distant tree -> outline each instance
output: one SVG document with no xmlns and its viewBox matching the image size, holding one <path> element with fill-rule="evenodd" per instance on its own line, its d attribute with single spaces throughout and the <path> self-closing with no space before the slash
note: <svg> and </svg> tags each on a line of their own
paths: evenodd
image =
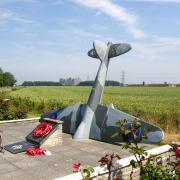
<svg viewBox="0 0 180 180">
<path fill-rule="evenodd" d="M 0 87 L 7 86 L 13 86 L 16 82 L 14 75 L 9 72 L 5 72 L 5 74 L 0 66 Z"/>
<path fill-rule="evenodd" d="M 63 84 L 58 83 L 60 82 L 46 81 L 24 81 L 22 84 L 22 86 L 60 86 Z"/>
<path fill-rule="evenodd" d="M 121 85 L 120 82 L 111 80 L 108 80 L 105 82 L 105 86 L 120 86 Z M 79 86 L 93 86 L 94 85 L 94 81 L 83 81 L 79 83 Z"/>
<path fill-rule="evenodd" d="M 105 83 L 105 86 L 120 86 L 122 84 L 120 82 L 111 80 L 107 80 Z"/>
<path fill-rule="evenodd" d="M 93 86 L 94 85 L 94 81 L 83 81 L 79 83 L 78 86 Z"/>
<path fill-rule="evenodd" d="M 0 68 L 0 87 L 4 86 L 3 85 L 3 71 L 1 67 Z"/>
<path fill-rule="evenodd" d="M 145 81 L 144 82 L 143 80 L 142 85 L 145 86 Z"/>
<path fill-rule="evenodd" d="M 5 72 L 4 74 L 3 72 L 3 86 L 13 86 L 16 82 L 14 75 L 9 72 Z"/>
<path fill-rule="evenodd" d="M 32 81 L 24 81 L 22 84 L 22 86 L 33 86 L 34 85 Z"/>
</svg>

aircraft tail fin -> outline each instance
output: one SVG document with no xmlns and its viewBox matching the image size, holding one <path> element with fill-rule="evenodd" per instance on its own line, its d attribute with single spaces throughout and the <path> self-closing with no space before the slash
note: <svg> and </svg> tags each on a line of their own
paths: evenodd
<svg viewBox="0 0 180 180">
<path fill-rule="evenodd" d="M 109 50 L 108 58 L 111 58 L 116 57 L 125 53 L 131 50 L 131 46 L 129 44 L 125 43 L 120 43 L 118 44 L 112 44 Z M 99 57 L 95 49 L 94 48 L 88 51 L 88 56 L 92 57 L 93 58 L 99 58 Z"/>
</svg>

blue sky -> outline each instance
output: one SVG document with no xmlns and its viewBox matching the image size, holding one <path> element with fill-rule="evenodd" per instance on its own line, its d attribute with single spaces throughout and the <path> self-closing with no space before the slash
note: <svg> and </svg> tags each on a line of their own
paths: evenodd
<svg viewBox="0 0 180 180">
<path fill-rule="evenodd" d="M 122 72 L 125 71 L 125 83 L 142 83 L 142 81 L 149 83 L 167 82 L 174 83 L 180 83 L 180 0 L 0 0 L 0 65 L 4 71 L 9 71 L 14 74 L 20 85 L 23 81 L 46 80 L 58 81 L 60 77 L 64 78 L 73 77 L 79 77 L 83 80 L 86 80 L 88 76 L 94 80 L 100 62 L 87 56 L 87 51 L 92 48 L 92 44 L 94 40 L 98 39 L 106 42 L 111 41 L 114 43 L 130 43 L 133 49 L 128 53 L 111 60 L 107 78 L 120 81 Z"/>
</svg>

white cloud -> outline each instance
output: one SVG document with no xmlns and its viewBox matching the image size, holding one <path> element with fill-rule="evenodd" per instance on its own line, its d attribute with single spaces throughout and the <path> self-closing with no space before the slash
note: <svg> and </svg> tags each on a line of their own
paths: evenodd
<svg viewBox="0 0 180 180">
<path fill-rule="evenodd" d="M 11 43 L 9 50 L 8 48 L 9 53 L 5 52 L 5 50 L 1 48 L 0 51 L 1 66 L 7 71 L 9 71 L 13 73 L 17 79 L 19 84 L 24 81 L 31 80 L 48 80 L 57 81 L 61 77 L 86 77 L 89 73 L 95 75 L 99 65 L 99 61 L 93 61 L 89 60 L 86 54 L 83 55 L 87 58 L 85 60 L 83 56 L 73 53 L 64 53 L 65 50 L 61 50 L 63 44 L 56 44 L 58 51 L 53 50 L 55 49 L 44 48 L 34 43 Z M 44 42 L 43 43 L 44 46 Z M 49 46 L 49 42 L 48 43 Z"/>
<path fill-rule="evenodd" d="M 138 25 L 138 16 L 133 14 L 130 12 L 125 8 L 119 5 L 114 3 L 110 0 L 70 0 L 73 2 L 77 4 L 85 6 L 91 8 L 95 9 L 103 13 L 104 13 L 113 18 L 117 21 L 122 22 L 126 27 L 128 31 L 132 34 L 134 38 L 141 38 L 145 36 L 145 33 L 141 29 L 137 27 Z"/>
<path fill-rule="evenodd" d="M 59 5 L 59 4 L 63 4 L 65 2 L 62 0 L 49 0 L 53 3 Z"/>
<path fill-rule="evenodd" d="M 145 33 L 141 30 L 136 27 L 130 26 L 128 26 L 128 31 L 132 33 L 135 39 L 136 38 L 140 38 L 145 37 Z"/>
<path fill-rule="evenodd" d="M 161 61 L 162 63 L 170 60 L 171 61 L 179 61 L 179 56 L 180 42 L 180 38 L 170 37 L 162 37 L 154 36 L 151 41 L 147 43 L 143 42 L 143 43 L 138 42 L 133 42 L 132 45 L 132 50 L 137 59 L 137 56 L 139 60 L 144 60 L 142 59 L 150 60 Z"/>
<path fill-rule="evenodd" d="M 0 5 L 3 5 L 17 3 L 34 3 L 38 1 L 36 0 L 0 0 Z"/>
<path fill-rule="evenodd" d="M 88 0 L 84 1 L 82 0 L 72 0 L 76 3 L 92 8 L 94 8 L 103 12 L 111 16 L 117 20 L 124 21 L 130 24 L 135 23 L 138 17 L 128 12 L 127 11 L 126 9 L 118 5 L 113 3 L 109 0 Z"/>
<path fill-rule="evenodd" d="M 74 42 L 74 37 L 81 36 L 79 29 L 75 29 L 70 32 L 71 27 L 67 33 L 69 37 L 68 41 L 46 41 L 27 42 L 14 44 L 13 43 L 9 44 L 8 49 L 6 46 L 0 49 L 0 56 L 2 68 L 15 74 L 16 78 L 18 79 L 19 83 L 26 80 L 52 80 L 56 81 L 60 77 L 81 77 L 83 80 L 89 74 L 92 80 L 98 71 L 99 61 L 94 60 L 86 55 L 87 51 L 92 47 L 91 41 L 86 39 L 93 38 L 94 40 L 93 34 L 89 34 L 87 31 L 83 32 L 81 40 L 78 37 Z M 179 69 L 180 65 L 179 55 L 180 43 L 180 38 L 170 37 L 152 37 L 152 40 L 147 42 L 140 42 L 135 41 L 131 43 L 132 47 L 132 50 L 124 55 L 118 57 L 111 61 L 108 73 L 108 79 L 120 80 L 121 72 L 123 69 L 125 72 L 125 81 L 128 83 L 140 83 L 143 81 L 150 82 L 165 82 L 163 81 L 178 83 L 180 82 L 180 73 Z M 60 32 L 56 33 L 60 35 L 64 33 Z M 56 39 L 61 39 L 56 36 L 55 34 Z M 84 38 L 87 36 L 87 32 L 88 34 L 88 38 Z M 85 42 L 83 43 L 83 38 Z"/>
<path fill-rule="evenodd" d="M 149 2 L 160 3 L 158 2 L 165 3 L 180 3 L 180 0 L 125 0 L 127 1 L 131 1 L 134 2 L 132 1 L 137 2 Z"/>
<path fill-rule="evenodd" d="M 0 25 L 4 25 L 10 22 L 14 22 L 12 21 L 22 24 L 29 25 L 36 24 L 36 22 L 29 19 L 27 19 L 14 12 L 10 10 L 5 9 L 1 9 L 0 12 Z"/>
<path fill-rule="evenodd" d="M 132 50 L 126 54 L 121 56 L 117 58 L 116 57 L 117 61 L 111 61 L 109 75 L 110 79 L 118 80 L 121 75 L 121 71 L 124 70 L 125 72 L 125 79 L 126 83 L 142 83 L 142 81 L 146 81 L 148 83 L 157 83 L 161 82 L 180 83 L 180 73 L 179 69 L 180 65 L 179 51 L 180 47 L 180 37 L 165 37 L 153 36 L 150 41 L 143 42 L 135 41 L 131 42 Z"/>
<path fill-rule="evenodd" d="M 73 27 L 72 26 L 70 33 L 71 34 L 72 32 L 72 34 L 77 36 L 79 38 L 80 37 L 85 38 L 89 37 L 92 38 L 90 37 L 95 38 L 100 38 L 101 36 L 101 35 L 96 33 L 90 32 L 81 28 Z"/>
<path fill-rule="evenodd" d="M 25 19 L 21 17 L 16 13 L 10 10 L 1 10 L 0 13 L 0 21 L 8 22 L 9 21 L 14 21 L 28 23 L 32 23 L 32 21 L 30 20 Z"/>
</svg>

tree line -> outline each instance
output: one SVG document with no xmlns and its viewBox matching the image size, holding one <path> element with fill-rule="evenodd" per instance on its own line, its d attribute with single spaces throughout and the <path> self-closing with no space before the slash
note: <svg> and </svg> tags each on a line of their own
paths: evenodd
<svg viewBox="0 0 180 180">
<path fill-rule="evenodd" d="M 62 84 L 58 82 L 48 81 L 24 81 L 22 84 L 22 86 L 62 86 Z"/>
<path fill-rule="evenodd" d="M 2 68 L 0 66 L 0 87 L 14 86 L 16 82 L 16 80 L 13 74 L 9 72 L 3 72 Z"/>
<path fill-rule="evenodd" d="M 63 84 L 59 82 L 47 81 L 24 81 L 22 84 L 22 86 L 62 86 L 62 85 L 68 86 L 70 85 L 69 84 Z M 94 85 L 94 81 L 83 81 L 78 84 L 70 84 L 71 85 L 82 86 L 92 86 Z M 107 80 L 105 84 L 107 86 L 119 86 L 122 84 L 116 81 L 108 80 Z"/>
<path fill-rule="evenodd" d="M 106 80 L 105 82 L 105 86 L 118 86 L 122 85 L 120 82 L 111 80 Z M 83 81 L 78 84 L 80 86 L 93 86 L 95 82 L 96 81 Z"/>
</svg>

